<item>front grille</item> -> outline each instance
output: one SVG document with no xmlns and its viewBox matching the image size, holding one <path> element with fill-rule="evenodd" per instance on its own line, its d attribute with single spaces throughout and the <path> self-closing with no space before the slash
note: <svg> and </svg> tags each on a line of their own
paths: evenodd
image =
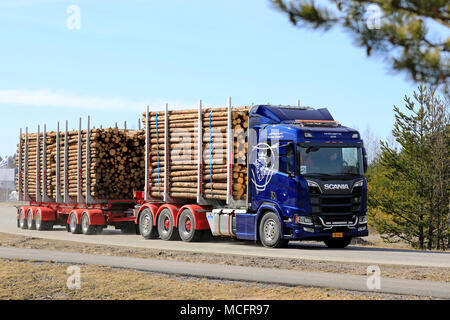
<svg viewBox="0 0 450 320">
<path fill-rule="evenodd" d="M 346 227 L 332 226 L 335 225 L 341 224 L 352 225 L 355 221 L 356 217 L 359 213 L 361 206 L 361 198 L 362 188 L 353 188 L 352 193 L 344 194 L 322 194 L 320 189 L 316 187 L 309 187 L 310 200 L 312 212 L 314 219 L 314 225 L 319 226 L 326 225 L 326 228 L 333 227 L 333 230 L 340 228 L 349 229 Z"/>
<path fill-rule="evenodd" d="M 325 214 L 325 215 L 334 213 L 338 214 L 351 213 L 358 213 L 360 209 L 361 201 L 361 196 L 353 194 L 345 195 L 334 195 L 314 194 L 310 194 L 310 200 L 312 212 L 316 214 Z"/>
</svg>

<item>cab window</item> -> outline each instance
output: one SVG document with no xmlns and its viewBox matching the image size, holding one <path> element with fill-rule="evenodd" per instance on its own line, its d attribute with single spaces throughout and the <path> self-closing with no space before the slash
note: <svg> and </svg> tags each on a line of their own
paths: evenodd
<svg viewBox="0 0 450 320">
<path fill-rule="evenodd" d="M 294 163 L 294 148 L 293 144 L 289 142 L 285 142 L 281 141 L 280 144 L 278 152 L 279 154 L 279 171 L 285 173 L 293 173 Z"/>
</svg>

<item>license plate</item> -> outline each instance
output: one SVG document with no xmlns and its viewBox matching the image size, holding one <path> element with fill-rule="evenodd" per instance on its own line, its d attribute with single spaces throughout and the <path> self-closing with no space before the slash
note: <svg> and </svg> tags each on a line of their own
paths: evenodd
<svg viewBox="0 0 450 320">
<path fill-rule="evenodd" d="M 332 233 L 332 237 L 335 238 L 342 238 L 343 237 L 343 233 Z"/>
</svg>

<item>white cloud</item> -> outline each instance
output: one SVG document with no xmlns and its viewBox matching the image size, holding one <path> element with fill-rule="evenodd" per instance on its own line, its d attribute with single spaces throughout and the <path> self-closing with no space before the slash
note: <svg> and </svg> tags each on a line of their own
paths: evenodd
<svg viewBox="0 0 450 320">
<path fill-rule="evenodd" d="M 48 90 L 0 90 L 0 105 L 15 105 L 34 106 L 83 109 L 95 109 L 115 111 L 144 111 L 147 104 L 153 109 L 163 109 L 166 102 L 169 103 L 169 108 L 177 109 L 181 107 L 186 108 L 195 108 L 195 103 L 181 103 L 176 101 L 169 102 L 161 98 L 153 99 L 150 101 L 135 101 L 118 98 L 107 98 L 99 97 L 79 96 L 71 93 L 55 92 Z"/>
</svg>

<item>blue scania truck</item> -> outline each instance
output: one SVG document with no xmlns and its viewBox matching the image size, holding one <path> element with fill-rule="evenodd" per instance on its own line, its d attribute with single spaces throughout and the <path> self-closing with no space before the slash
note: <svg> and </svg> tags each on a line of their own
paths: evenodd
<svg viewBox="0 0 450 320">
<path fill-rule="evenodd" d="M 244 208 L 234 210 L 217 208 L 208 213 L 207 217 L 213 234 L 234 236 L 238 239 L 259 240 L 265 247 L 281 247 L 291 240 L 312 240 L 323 241 L 328 247 L 337 248 L 347 247 L 353 237 L 368 236 L 367 217 L 367 182 L 364 176 L 367 167 L 366 154 L 360 134 L 356 130 L 342 126 L 335 121 L 327 109 L 316 109 L 305 107 L 259 105 L 252 107 L 249 113 L 248 148 L 248 197 Z"/>
<path fill-rule="evenodd" d="M 150 153 L 153 141 L 150 136 L 149 113 L 147 108 L 145 172 L 145 190 L 133 192 L 136 199 L 124 201 L 117 199 L 100 203 L 85 201 L 62 203 L 44 201 L 45 195 L 35 195 L 41 201 L 30 201 L 29 205 L 18 208 L 18 226 L 24 228 L 35 225 L 45 225 L 45 231 L 57 224 L 65 225 L 70 232 L 91 234 L 110 225 L 123 230 L 134 230 L 146 239 L 179 240 L 193 242 L 202 239 L 204 234 L 246 240 L 260 241 L 265 247 L 284 247 L 289 241 L 302 240 L 323 241 L 329 248 L 343 248 L 350 244 L 352 238 L 367 236 L 367 182 L 364 176 L 367 166 L 364 145 L 358 131 L 341 125 L 335 121 L 327 109 L 315 109 L 311 107 L 259 105 L 247 108 L 248 123 L 246 127 L 247 153 L 245 167 L 247 178 L 245 199 L 235 200 L 233 196 L 233 146 L 234 142 L 231 99 L 226 107 L 227 128 L 224 133 L 226 142 L 226 195 L 219 200 L 204 197 L 204 154 L 203 146 L 204 132 L 204 114 L 199 103 L 197 127 L 190 131 L 193 135 L 197 129 L 197 178 L 197 191 L 196 198 L 180 199 L 171 198 L 170 159 L 169 135 L 164 141 L 164 176 L 161 180 L 161 198 L 152 197 Z M 161 119 L 162 127 L 170 135 L 168 105 Z M 27 200 L 27 195 L 21 194 L 21 200 Z"/>
</svg>

